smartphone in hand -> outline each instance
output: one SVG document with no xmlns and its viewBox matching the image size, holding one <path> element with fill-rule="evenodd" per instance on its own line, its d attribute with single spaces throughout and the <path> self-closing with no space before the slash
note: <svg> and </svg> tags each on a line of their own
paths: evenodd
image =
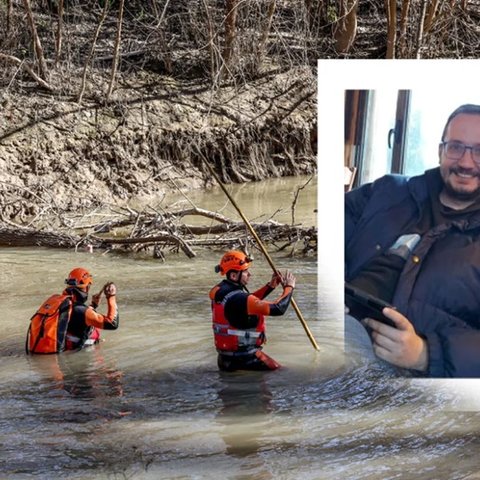
<svg viewBox="0 0 480 480">
<path fill-rule="evenodd" d="M 345 304 L 349 310 L 349 314 L 359 321 L 367 317 L 374 319 L 392 327 L 396 328 L 396 324 L 382 313 L 384 307 L 394 308 L 390 304 L 347 283 L 345 283 Z"/>
</svg>

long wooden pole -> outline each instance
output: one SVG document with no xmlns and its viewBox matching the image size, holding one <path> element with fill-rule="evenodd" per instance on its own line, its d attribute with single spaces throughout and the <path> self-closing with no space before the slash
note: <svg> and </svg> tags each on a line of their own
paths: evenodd
<svg viewBox="0 0 480 480">
<path fill-rule="evenodd" d="M 264 255 L 267 261 L 274 272 L 278 272 L 278 270 L 258 235 L 238 205 L 225 187 L 216 173 L 205 158 L 201 155 L 202 160 L 223 191 L 239 214 L 252 235 L 256 241 L 258 246 Z M 293 297 L 291 299 L 291 304 L 295 311 L 313 347 L 319 351 L 319 347 Z"/>
</svg>

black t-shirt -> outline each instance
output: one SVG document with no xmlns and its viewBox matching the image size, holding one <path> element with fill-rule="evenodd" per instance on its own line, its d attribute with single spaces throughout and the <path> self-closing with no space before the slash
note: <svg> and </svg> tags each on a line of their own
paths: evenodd
<svg viewBox="0 0 480 480">
<path fill-rule="evenodd" d="M 248 292 L 239 290 L 236 294 L 229 298 L 225 305 L 225 315 L 231 325 L 236 328 L 241 329 L 251 329 L 257 327 L 259 319 L 257 315 L 248 315 L 247 303 L 249 294 Z"/>
<path fill-rule="evenodd" d="M 480 200 L 463 210 L 455 210 L 445 206 L 439 201 L 439 195 L 444 185 L 438 168 L 426 172 L 426 180 L 429 191 L 429 200 L 423 204 L 419 220 L 416 220 L 404 230 L 404 232 L 385 253 L 374 258 L 366 264 L 356 277 L 349 282 L 354 286 L 389 303 L 392 301 L 400 275 L 407 259 L 423 235 L 436 226 L 450 223 L 456 220 L 468 219 L 472 213 L 480 210 Z"/>
</svg>

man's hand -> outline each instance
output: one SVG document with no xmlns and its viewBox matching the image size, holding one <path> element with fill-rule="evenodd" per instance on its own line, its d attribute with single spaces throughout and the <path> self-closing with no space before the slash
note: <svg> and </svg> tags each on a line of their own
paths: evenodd
<svg viewBox="0 0 480 480">
<path fill-rule="evenodd" d="M 373 348 L 376 355 L 381 358 L 397 366 L 422 371 L 426 371 L 428 367 L 428 351 L 426 341 L 421 337 L 417 335 L 413 326 L 408 319 L 397 311 L 391 308 L 383 308 L 383 314 L 394 322 L 397 328 L 394 328 L 369 318 L 362 320 L 362 323 L 372 329 Z"/>
<path fill-rule="evenodd" d="M 108 298 L 112 296 L 116 295 L 116 287 L 114 283 L 113 282 L 109 282 L 105 284 L 103 288 L 103 292 L 104 292 L 106 297 Z"/>
<path fill-rule="evenodd" d="M 285 287 L 290 286 L 293 288 L 295 288 L 296 283 L 296 279 L 292 272 L 291 272 L 287 270 L 283 276 L 282 277 L 282 285 Z"/>
<path fill-rule="evenodd" d="M 268 283 L 269 286 L 274 289 L 281 283 L 282 279 L 280 272 L 279 273 L 278 271 L 273 273 L 271 279 Z"/>
</svg>

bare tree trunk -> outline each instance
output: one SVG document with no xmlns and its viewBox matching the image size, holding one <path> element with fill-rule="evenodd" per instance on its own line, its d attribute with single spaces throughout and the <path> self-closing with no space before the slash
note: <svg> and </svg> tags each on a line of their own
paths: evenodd
<svg viewBox="0 0 480 480">
<path fill-rule="evenodd" d="M 305 0 L 305 7 L 308 23 L 311 31 L 317 24 L 317 27 L 321 27 L 331 23 L 328 19 L 329 0 Z"/>
<path fill-rule="evenodd" d="M 216 74 L 217 73 L 218 63 L 216 60 L 214 38 L 214 33 L 213 24 L 211 16 L 209 7 L 206 0 L 203 0 L 203 5 L 204 5 L 207 23 L 208 41 L 208 48 L 210 59 L 210 75 L 212 83 L 214 83 Z"/>
<path fill-rule="evenodd" d="M 465 10 L 466 10 L 468 2 L 468 0 L 462 0 L 462 9 Z"/>
<path fill-rule="evenodd" d="M 88 67 L 93 56 L 96 45 L 101 28 L 105 20 L 108 10 L 109 2 L 105 1 L 101 17 L 97 26 L 92 43 L 90 51 L 84 66 L 82 78 L 82 82 L 80 90 L 78 97 L 78 103 L 81 104 L 83 96 L 85 91 L 86 83 L 86 79 Z"/>
<path fill-rule="evenodd" d="M 310 27 L 311 28 L 312 28 L 314 15 L 313 14 L 313 9 L 312 0 L 305 0 L 305 6 L 307 17 L 308 23 Z"/>
<path fill-rule="evenodd" d="M 27 13 L 29 24 L 31 30 L 34 46 L 36 57 L 38 61 L 40 77 L 44 80 L 47 80 L 47 69 L 42 46 L 39 38 L 34 19 L 33 14 L 31 7 L 30 0 L 23 0 L 24 6 Z"/>
<path fill-rule="evenodd" d="M 405 58 L 407 49 L 407 45 L 406 41 L 407 31 L 408 18 L 410 5 L 410 0 L 403 0 L 402 7 L 400 25 L 399 51 L 401 57 Z"/>
<path fill-rule="evenodd" d="M 386 59 L 395 59 L 396 29 L 396 0 L 385 0 L 387 17 L 387 48 Z"/>
<path fill-rule="evenodd" d="M 120 0 L 117 31 L 115 46 L 114 51 L 114 55 L 111 76 L 109 87 L 106 95 L 106 99 L 108 100 L 113 90 L 117 70 L 119 61 L 119 55 L 121 39 L 122 23 L 123 19 L 124 3 L 125 0 Z"/>
<path fill-rule="evenodd" d="M 6 26 L 6 30 L 7 36 L 9 35 L 11 27 L 11 22 L 13 14 L 13 0 L 7 0 L 7 11 Z"/>
<path fill-rule="evenodd" d="M 423 40 L 424 25 L 425 19 L 428 0 L 423 0 L 422 7 L 418 24 L 417 37 L 417 41 L 415 58 L 420 60 L 421 56 L 421 48 Z"/>
<path fill-rule="evenodd" d="M 160 16 L 159 15 L 159 13 L 157 5 L 155 0 L 151 0 L 150 2 L 152 6 L 152 9 L 156 17 Z"/>
<path fill-rule="evenodd" d="M 59 0 L 58 7 L 58 22 L 57 26 L 56 45 L 56 49 L 55 66 L 58 66 L 61 54 L 62 43 L 63 27 L 63 16 L 64 4 L 64 0 Z"/>
<path fill-rule="evenodd" d="M 233 56 L 233 52 L 236 35 L 237 12 L 238 10 L 238 0 L 226 0 L 226 7 L 225 30 L 225 41 L 223 53 L 223 68 L 228 69 Z"/>
<path fill-rule="evenodd" d="M 271 27 L 276 7 L 276 0 L 271 0 L 268 6 L 267 16 L 267 20 L 263 29 L 261 37 L 259 41 L 257 52 L 257 68 L 260 69 L 262 64 L 265 52 L 265 48 L 268 37 L 271 30 Z"/>
<path fill-rule="evenodd" d="M 161 50 L 162 50 L 162 56 L 164 63 L 165 68 L 168 74 L 171 74 L 173 71 L 172 59 L 166 39 L 164 31 L 160 28 L 165 17 L 168 6 L 169 6 L 170 0 L 167 0 L 164 5 L 163 10 L 160 16 L 158 14 L 158 10 L 154 2 L 156 15 L 159 19 L 155 27 L 158 32 L 158 36 Z"/>
<path fill-rule="evenodd" d="M 335 48 L 338 53 L 347 53 L 351 48 L 356 37 L 357 25 L 357 14 L 358 0 L 340 0 L 339 9 L 339 19 L 334 32 L 335 44 Z"/>
<path fill-rule="evenodd" d="M 426 17 L 424 25 L 424 32 L 427 33 L 430 31 L 436 17 L 439 0 L 431 0 L 431 2 L 428 7 L 426 15 Z"/>
</svg>

